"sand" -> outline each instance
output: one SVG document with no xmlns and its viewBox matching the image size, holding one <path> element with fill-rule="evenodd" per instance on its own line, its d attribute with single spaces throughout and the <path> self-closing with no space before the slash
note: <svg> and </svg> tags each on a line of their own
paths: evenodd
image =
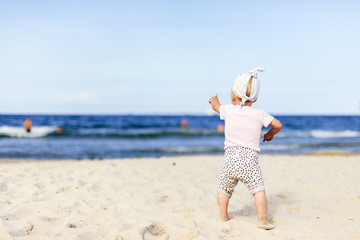
<svg viewBox="0 0 360 240">
<path fill-rule="evenodd" d="M 0 240 L 17 239 L 93 239 L 126 240 L 149 239 L 206 239 L 210 240 L 225 239 L 267 239 L 292 240 L 307 239 L 360 239 L 360 155 L 334 155 L 260 155 L 260 162 L 264 176 L 269 208 L 269 216 L 276 228 L 270 231 L 258 229 L 255 209 L 252 196 L 242 184 L 238 185 L 230 201 L 229 210 L 230 220 L 226 222 L 218 221 L 216 200 L 218 176 L 223 156 L 197 156 L 150 159 L 91 160 L 5 161 L 0 161 Z"/>
</svg>

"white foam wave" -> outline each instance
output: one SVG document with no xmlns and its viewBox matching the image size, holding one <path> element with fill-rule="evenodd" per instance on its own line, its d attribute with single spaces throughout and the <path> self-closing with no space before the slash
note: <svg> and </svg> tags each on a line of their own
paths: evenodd
<svg viewBox="0 0 360 240">
<path fill-rule="evenodd" d="M 276 138 L 283 138 L 300 137 L 309 137 L 309 134 L 308 133 L 288 132 L 281 132 L 276 135 Z M 267 133 L 267 130 L 262 130 L 261 135 L 262 133 L 261 137 L 262 136 Z"/>
<path fill-rule="evenodd" d="M 57 127 L 49 126 L 31 127 L 31 132 L 27 132 L 24 128 L 20 127 L 2 126 L 0 128 L 0 136 L 5 136 L 21 138 L 37 138 L 44 137 L 56 131 Z"/>
<path fill-rule="evenodd" d="M 172 153 L 193 153 L 210 152 L 223 152 L 223 148 L 221 146 L 220 148 L 216 147 L 197 147 L 193 148 L 187 147 L 178 147 L 176 148 L 161 148 L 160 150 L 161 152 Z"/>
<path fill-rule="evenodd" d="M 260 146 L 261 150 L 285 150 L 298 149 L 302 147 L 298 144 L 281 145 L 277 144 L 267 145 L 264 144 Z"/>
<path fill-rule="evenodd" d="M 343 138 L 360 137 L 360 132 L 356 131 L 349 130 L 339 131 L 333 131 L 317 130 L 313 130 L 309 133 L 311 137 L 318 138 Z"/>
</svg>

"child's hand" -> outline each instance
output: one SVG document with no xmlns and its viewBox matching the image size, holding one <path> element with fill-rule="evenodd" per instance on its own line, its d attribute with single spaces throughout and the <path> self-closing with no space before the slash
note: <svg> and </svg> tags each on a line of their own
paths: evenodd
<svg viewBox="0 0 360 240">
<path fill-rule="evenodd" d="M 268 141 L 268 142 L 273 140 L 274 136 L 278 133 L 279 133 L 282 128 L 282 125 L 280 121 L 274 118 L 270 124 L 269 124 L 271 127 L 271 129 L 264 135 L 263 142 Z"/>
<path fill-rule="evenodd" d="M 263 138 L 263 142 L 267 141 L 268 142 L 272 141 L 274 137 L 274 135 L 268 132 L 268 133 L 265 134 Z"/>
<path fill-rule="evenodd" d="M 213 104 L 214 101 L 220 102 L 218 100 L 218 94 L 215 95 L 217 96 L 214 96 L 209 99 L 209 103 L 212 104 Z"/>
<path fill-rule="evenodd" d="M 214 111 L 215 111 L 219 113 L 221 104 L 219 102 L 218 98 L 218 94 L 215 95 L 217 96 L 214 96 L 209 99 L 209 103 L 210 103 Z"/>
</svg>

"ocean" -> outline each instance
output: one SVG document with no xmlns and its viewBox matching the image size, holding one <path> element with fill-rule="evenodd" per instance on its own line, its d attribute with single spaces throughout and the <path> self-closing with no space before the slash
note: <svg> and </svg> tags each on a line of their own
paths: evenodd
<svg viewBox="0 0 360 240">
<path fill-rule="evenodd" d="M 223 123 L 218 116 L 173 115 L 42 115 L 0 115 L 0 158 L 43 159 L 102 159 L 169 156 L 207 154 L 223 154 L 224 134 L 217 131 L 217 126 Z M 284 129 L 275 137 L 274 141 L 260 144 L 261 152 L 269 154 L 287 154 L 306 153 L 322 151 L 343 151 L 360 153 L 360 116 L 274 116 L 282 122 Z M 27 117 L 31 117 L 33 128 L 28 134 L 22 127 L 24 121 Z M 188 123 L 188 128 L 181 128 L 180 123 L 185 118 Z M 62 130 L 61 134 L 55 133 L 58 126 Z M 263 134 L 268 130 L 263 129 Z"/>
</svg>

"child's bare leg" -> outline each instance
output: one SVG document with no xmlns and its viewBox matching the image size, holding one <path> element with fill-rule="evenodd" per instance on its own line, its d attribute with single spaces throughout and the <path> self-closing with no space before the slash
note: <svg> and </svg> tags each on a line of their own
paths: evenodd
<svg viewBox="0 0 360 240">
<path fill-rule="evenodd" d="M 267 220 L 267 200 L 266 196 L 265 191 L 259 191 L 254 194 L 254 196 L 255 204 L 257 212 L 259 222 L 261 220 Z"/>
<path fill-rule="evenodd" d="M 258 227 L 261 228 L 268 230 L 275 228 L 275 226 L 267 222 L 267 200 L 266 196 L 265 191 L 261 190 L 263 191 L 259 191 L 254 194 L 255 205 L 256 207 L 258 218 Z"/>
<path fill-rule="evenodd" d="M 227 221 L 228 219 L 228 214 L 227 212 L 229 200 L 229 196 L 226 195 L 221 193 L 218 193 L 217 198 L 217 203 L 218 203 L 220 219 L 224 221 Z"/>
</svg>

